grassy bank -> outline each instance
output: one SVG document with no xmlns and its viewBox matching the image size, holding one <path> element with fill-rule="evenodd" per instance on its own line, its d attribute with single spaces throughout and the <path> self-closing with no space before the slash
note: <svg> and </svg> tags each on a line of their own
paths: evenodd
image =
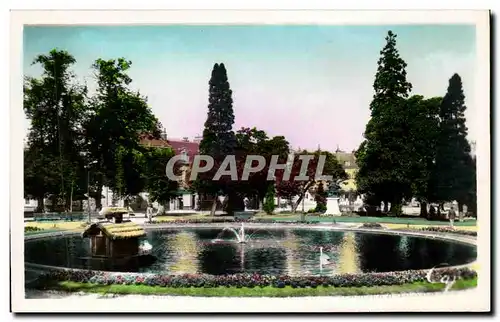
<svg viewBox="0 0 500 322">
<path fill-rule="evenodd" d="M 364 216 L 354 217 L 344 216 L 326 217 L 311 215 L 312 216 L 306 215 L 305 218 L 308 221 L 314 221 L 328 223 L 334 221 L 340 223 L 369 223 L 392 224 L 408 225 L 427 226 L 445 226 L 449 225 L 449 221 L 433 221 L 418 217 L 412 218 L 405 217 L 401 218 L 395 217 L 372 217 Z M 256 218 L 264 218 L 283 221 L 295 221 L 300 220 L 300 215 L 276 215 L 260 216 L 260 215 Z M 454 225 L 458 227 L 469 226 L 476 226 L 477 222 L 476 220 L 470 220 L 462 222 L 455 221 Z"/>
<path fill-rule="evenodd" d="M 66 230 L 76 230 L 80 229 L 83 230 L 86 226 L 86 222 L 82 221 L 69 222 L 63 221 L 56 221 L 52 222 L 27 222 L 24 227 L 34 227 L 40 229 L 45 232 L 49 231 Z"/>
<path fill-rule="evenodd" d="M 421 218 L 406 218 L 384 217 L 351 217 L 345 216 L 325 217 L 312 215 L 305 217 L 305 220 L 310 222 L 325 223 L 330 223 L 334 222 L 341 223 L 351 223 L 355 224 L 372 223 L 379 223 L 392 229 L 403 228 L 420 228 L 430 226 L 449 226 L 449 221 L 431 221 Z M 199 219 L 208 220 L 211 218 L 215 218 L 219 220 L 226 219 L 229 221 L 234 217 L 222 216 L 211 217 L 210 215 L 202 214 L 194 214 L 196 215 L 170 216 L 159 216 L 154 218 L 155 223 L 165 223 L 174 222 L 177 220 L 195 220 Z M 258 214 L 253 218 L 277 221 L 287 221 L 291 222 L 300 220 L 300 215 L 295 214 L 275 215 L 266 215 Z M 454 225 L 461 228 L 459 229 L 477 230 L 477 220 L 470 220 L 462 222 L 455 222 Z"/>
<path fill-rule="evenodd" d="M 292 288 L 290 285 L 283 288 L 276 288 L 271 286 L 250 288 L 225 287 L 199 288 L 181 288 L 138 285 L 102 285 L 87 283 L 82 283 L 66 281 L 62 281 L 47 287 L 50 289 L 69 292 L 85 292 L 105 294 L 119 294 L 162 295 L 185 296 L 222 297 L 283 297 L 306 296 L 344 296 L 367 295 L 408 293 L 419 292 L 438 292 L 444 290 L 445 285 L 440 283 L 435 284 L 424 282 L 391 286 L 357 287 L 334 287 L 330 286 L 326 287 L 320 286 L 316 288 Z M 459 280 L 453 285 L 452 290 L 460 290 L 477 287 L 477 278 L 469 280 Z"/>
</svg>

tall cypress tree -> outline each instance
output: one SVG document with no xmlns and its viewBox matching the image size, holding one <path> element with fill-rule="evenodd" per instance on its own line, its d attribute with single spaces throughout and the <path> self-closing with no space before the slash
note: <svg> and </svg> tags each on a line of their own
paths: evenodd
<svg viewBox="0 0 500 322">
<path fill-rule="evenodd" d="M 406 176 L 409 160 L 407 143 L 408 129 L 405 114 L 406 100 L 413 86 L 406 79 L 406 63 L 400 56 L 396 46 L 396 35 L 389 30 L 386 40 L 386 44 L 381 53 L 375 78 L 374 85 L 375 94 L 370 105 L 371 117 L 366 127 L 364 135 L 365 139 L 356 153 L 357 161 L 360 167 L 357 179 L 360 192 L 371 195 L 371 202 L 376 205 L 383 201 L 387 206 L 387 202 L 391 202 L 391 211 L 398 214 L 401 210 L 401 202 L 403 197 L 411 195 L 411 184 Z"/>
<path fill-rule="evenodd" d="M 467 138 L 467 134 L 468 130 L 465 124 L 465 98 L 461 78 L 457 73 L 450 78 L 447 92 L 442 101 L 440 108 L 440 122 L 439 133 L 436 156 L 435 169 L 433 177 L 437 196 L 437 201 L 442 203 L 447 201 L 456 200 L 460 202 L 465 202 L 469 193 L 475 184 L 475 168 L 471 153 L 471 148 Z"/>
<path fill-rule="evenodd" d="M 237 144 L 235 133 L 232 129 L 234 122 L 234 118 L 232 94 L 228 80 L 226 68 L 223 63 L 214 65 L 209 83 L 209 99 L 208 112 L 202 139 L 200 143 L 200 154 L 209 155 L 215 159 L 215 168 L 220 164 L 226 155 L 234 154 Z M 199 193 L 204 193 L 209 194 L 215 197 L 221 194 L 229 195 L 230 200 L 233 193 L 232 185 L 226 180 L 212 181 L 215 171 L 210 171 L 209 173 L 201 174 L 194 186 Z M 212 207 L 212 213 L 215 213 L 216 197 Z"/>
<path fill-rule="evenodd" d="M 234 118 L 232 94 L 228 80 L 226 68 L 223 63 L 214 65 L 209 83 L 209 98 L 208 113 L 202 140 L 200 143 L 200 153 L 213 156 L 216 160 L 228 154 L 234 153 L 236 146 L 236 138 L 232 127 L 234 123 Z"/>
</svg>

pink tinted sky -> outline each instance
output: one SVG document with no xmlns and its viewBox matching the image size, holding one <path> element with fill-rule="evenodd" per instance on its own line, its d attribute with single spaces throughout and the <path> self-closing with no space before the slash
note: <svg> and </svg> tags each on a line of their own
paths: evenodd
<svg viewBox="0 0 500 322">
<path fill-rule="evenodd" d="M 55 47 L 69 51 L 78 60 L 73 69 L 80 80 L 84 80 L 93 88 L 91 65 L 96 58 L 107 59 L 125 57 L 133 62 L 130 74 L 133 80 L 132 87 L 148 97 L 149 104 L 166 129 L 170 137 L 192 137 L 202 134 L 208 103 L 208 81 L 214 63 L 223 62 L 226 66 L 234 100 L 235 128 L 256 126 L 271 135 L 284 135 L 295 148 L 315 149 L 320 145 L 322 149 L 335 150 L 337 146 L 346 151 L 356 149 L 362 140 L 362 135 L 369 116 L 369 106 L 373 93 L 372 87 L 380 51 L 384 45 L 387 31 L 392 29 L 398 36 L 397 48 L 407 63 L 408 80 L 414 85 L 412 93 L 429 97 L 445 95 L 449 77 L 458 72 L 462 78 L 468 109 L 466 114 L 470 140 L 475 140 L 477 128 L 475 113 L 474 83 L 476 61 L 475 48 L 475 30 L 473 26 L 453 25 L 355 26 L 270 26 L 124 26 L 26 27 L 24 31 L 24 74 L 32 76 L 40 76 L 40 67 L 30 65 L 36 55 L 46 53 Z M 25 130 L 30 126 L 26 120 Z"/>
</svg>

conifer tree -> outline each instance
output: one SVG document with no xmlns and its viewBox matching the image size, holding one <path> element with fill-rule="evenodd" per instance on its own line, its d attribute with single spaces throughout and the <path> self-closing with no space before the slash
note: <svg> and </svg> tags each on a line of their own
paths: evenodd
<svg viewBox="0 0 500 322">
<path fill-rule="evenodd" d="M 364 135 L 365 139 L 356 153 L 357 161 L 360 167 L 357 177 L 357 183 L 361 193 L 370 193 L 374 204 L 382 202 L 387 205 L 387 201 L 391 203 L 391 212 L 398 214 L 401 210 L 402 197 L 411 195 L 411 184 L 406 176 L 408 167 L 407 130 L 405 115 L 406 100 L 413 86 L 406 80 L 406 63 L 400 56 L 396 46 L 396 35 L 389 30 L 386 40 L 386 44 L 381 53 L 375 78 L 374 85 L 375 94 L 370 105 L 371 117 L 366 127 Z"/>
<path fill-rule="evenodd" d="M 225 156 L 233 154 L 237 146 L 236 136 L 232 128 L 234 122 L 234 118 L 232 94 L 229 83 L 226 69 L 223 63 L 214 65 L 209 83 L 209 99 L 208 112 L 202 139 L 200 143 L 200 154 L 213 156 L 216 165 L 212 171 L 199 175 L 198 179 L 193 185 L 200 194 L 208 194 L 213 196 L 214 200 L 212 208 L 212 214 L 214 214 L 218 195 L 225 195 L 229 197 L 230 208 L 241 208 L 243 205 L 243 199 L 237 196 L 233 186 L 226 180 L 213 181 L 212 179 L 215 172 Z M 235 199 L 241 199 L 237 206 L 234 203 Z"/>
<path fill-rule="evenodd" d="M 450 78 L 447 92 L 442 101 L 439 114 L 440 119 L 439 134 L 437 145 L 435 167 L 433 176 L 436 193 L 436 198 L 438 202 L 442 203 L 454 200 L 464 203 L 468 196 L 475 185 L 475 166 L 471 154 L 471 148 L 467 138 L 468 130 L 465 124 L 465 98 L 461 78 L 457 73 Z"/>
</svg>

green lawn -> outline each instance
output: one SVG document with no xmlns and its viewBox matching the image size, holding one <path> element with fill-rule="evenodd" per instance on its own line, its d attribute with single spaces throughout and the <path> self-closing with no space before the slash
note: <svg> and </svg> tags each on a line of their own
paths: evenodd
<svg viewBox="0 0 500 322">
<path fill-rule="evenodd" d="M 305 221 L 324 222 L 326 223 L 335 221 L 335 222 L 358 223 L 385 223 L 398 224 L 421 225 L 449 225 L 449 221 L 431 221 L 421 218 L 408 218 L 386 217 L 370 217 L 366 216 L 354 217 L 341 216 L 331 217 L 324 217 L 311 215 L 311 216 L 305 215 Z M 287 221 L 297 221 L 300 219 L 300 215 L 288 215 L 282 216 L 276 215 L 271 215 L 267 216 L 260 216 L 257 218 L 266 218 L 274 220 Z M 455 221 L 454 226 L 475 226 L 478 222 L 475 220 L 470 220 L 462 222 Z"/>
<path fill-rule="evenodd" d="M 423 282 L 402 285 L 388 286 L 364 287 L 342 287 L 338 288 L 329 286 L 327 287 L 319 286 L 316 288 L 293 288 L 289 286 L 282 288 L 275 288 L 270 286 L 250 288 L 244 287 L 240 288 L 234 287 L 196 288 L 192 287 L 188 288 L 180 288 L 137 285 L 101 285 L 86 283 L 80 283 L 67 281 L 63 281 L 49 287 L 51 289 L 72 292 L 87 292 L 94 293 L 158 295 L 193 296 L 214 297 L 281 297 L 304 296 L 340 296 L 390 294 L 417 292 L 436 292 L 444 290 L 444 284 L 438 283 L 434 284 Z M 459 290 L 476 287 L 477 285 L 477 278 L 469 280 L 459 280 L 453 285 L 452 290 Z"/>
<path fill-rule="evenodd" d="M 417 217 L 413 218 L 403 217 L 371 217 L 365 216 L 355 217 L 341 216 L 329 217 L 313 215 L 306 215 L 305 218 L 306 221 L 330 223 L 334 221 L 339 223 L 343 222 L 348 223 L 378 223 L 412 225 L 439 226 L 445 226 L 449 225 L 449 221 L 431 221 Z M 155 217 L 154 221 L 158 223 L 166 223 L 178 220 L 201 219 L 206 219 L 213 218 L 209 215 L 205 214 L 192 214 L 194 215 L 170 216 L 161 216 Z M 268 215 L 260 213 L 253 218 L 258 219 L 269 219 L 277 221 L 300 221 L 300 214 L 284 214 Z M 470 220 L 462 222 L 455 221 L 454 225 L 458 227 L 462 226 L 476 226 L 477 222 L 476 220 Z M 234 217 L 226 216 L 216 216 L 215 218 L 221 219 L 224 218 L 230 220 Z"/>
</svg>

